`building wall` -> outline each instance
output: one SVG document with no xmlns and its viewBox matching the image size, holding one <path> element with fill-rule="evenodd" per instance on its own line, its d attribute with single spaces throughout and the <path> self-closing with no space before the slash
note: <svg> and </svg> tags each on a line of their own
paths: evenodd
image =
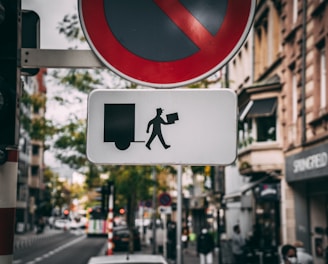
<svg viewBox="0 0 328 264">
<path fill-rule="evenodd" d="M 328 227 L 328 212 L 327 203 L 328 191 L 321 186 L 328 186 L 328 167 L 326 146 L 328 141 L 327 112 L 327 57 L 328 8 L 327 1 L 314 0 L 302 1 L 295 1 L 297 5 L 293 6 L 294 1 L 285 0 L 281 1 L 283 13 L 282 20 L 283 46 L 284 58 L 282 102 L 283 106 L 282 120 L 284 135 L 284 146 L 286 173 L 284 185 L 282 213 L 283 217 L 283 243 L 292 242 L 299 239 L 304 242 L 307 250 L 313 254 L 315 263 L 325 263 L 324 256 L 320 254 L 317 244 L 321 241 L 321 247 L 326 248 L 327 242 L 323 235 L 319 234 L 317 228 Z M 296 165 L 302 163 L 301 167 L 295 168 Z"/>
<path fill-rule="evenodd" d="M 24 130 L 22 125 L 20 133 L 19 174 L 17 185 L 17 207 L 16 232 L 23 232 L 33 230 L 33 228 L 36 216 L 36 209 L 38 209 L 39 205 L 42 201 L 42 194 L 44 187 L 43 181 L 44 159 L 44 142 L 41 140 L 34 140 L 30 138 L 29 132 Z M 28 96 L 33 97 L 36 93 L 44 99 L 46 95 L 46 87 L 44 81 L 44 76 L 46 73 L 46 69 L 41 69 L 36 76 L 26 76 L 23 78 L 24 82 L 24 93 L 28 94 Z M 26 105 L 22 104 L 21 108 L 25 115 L 31 119 L 44 117 L 45 111 L 45 107 L 41 107 L 37 111 L 31 107 L 30 108 Z"/>
<path fill-rule="evenodd" d="M 254 222 L 254 209 L 248 208 L 243 208 L 241 200 L 242 199 L 241 195 L 236 195 L 233 200 L 229 200 L 225 202 L 226 235 L 228 239 L 232 237 L 233 231 L 233 226 L 239 223 L 243 237 L 247 237 L 249 232 L 252 230 L 252 226 Z M 238 192 L 240 188 L 249 182 L 249 179 L 245 178 L 240 175 L 238 170 L 238 166 L 234 165 L 235 166 L 230 166 L 226 167 L 225 189 L 227 194 Z"/>
<path fill-rule="evenodd" d="M 276 1 L 263 1 L 257 1 L 256 13 L 253 28 L 244 45 L 228 65 L 229 68 L 230 88 L 237 91 L 238 97 L 238 104 L 241 115 L 250 101 L 260 100 L 268 98 L 276 98 L 277 102 L 276 114 L 276 140 L 272 141 L 256 142 L 254 135 L 254 122 L 251 134 L 253 141 L 246 145 L 239 143 L 238 160 L 234 166 L 229 166 L 226 168 L 225 189 L 226 198 L 235 191 L 241 190 L 249 183 L 265 177 L 272 174 L 281 176 L 284 165 L 284 158 L 282 150 L 283 134 L 281 123 L 279 119 L 281 115 L 280 90 L 282 52 L 281 31 L 280 8 Z M 252 189 L 250 191 L 240 196 L 226 202 L 226 226 L 227 234 L 231 235 L 233 225 L 239 222 L 244 236 L 253 231 L 253 225 L 265 221 L 265 218 L 256 220 L 256 216 L 261 215 L 260 211 L 265 209 L 260 206 L 269 206 L 262 201 L 256 206 Z M 252 206 L 246 208 L 243 206 L 247 198 L 250 202 Z M 243 169 L 243 164 L 249 164 L 251 168 Z M 280 229 L 279 222 L 271 228 Z M 271 233 L 276 233 L 276 230 L 271 230 Z M 262 227 L 263 233 L 266 228 Z M 257 188 L 255 185 L 251 188 Z"/>
</svg>

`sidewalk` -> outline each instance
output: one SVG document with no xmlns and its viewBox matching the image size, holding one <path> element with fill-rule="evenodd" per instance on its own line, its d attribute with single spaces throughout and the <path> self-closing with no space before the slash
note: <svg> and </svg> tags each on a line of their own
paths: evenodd
<svg viewBox="0 0 328 264">
<path fill-rule="evenodd" d="M 200 263 L 200 259 L 197 255 L 196 245 L 194 244 L 189 244 L 187 250 L 186 248 L 183 252 L 182 263 L 189 264 L 198 264 Z M 218 263 L 218 251 L 219 250 L 215 249 L 213 255 L 213 263 Z"/>
<path fill-rule="evenodd" d="M 196 245 L 194 244 L 190 244 L 189 243 L 188 248 L 182 250 L 182 264 L 199 264 L 200 262 L 200 260 L 198 256 L 197 257 Z M 152 246 L 150 245 L 143 245 L 142 250 L 143 253 L 152 254 Z M 213 263 L 218 263 L 218 252 L 216 249 L 213 256 Z M 167 261 L 171 264 L 175 264 L 175 260 L 169 260 Z"/>
</svg>

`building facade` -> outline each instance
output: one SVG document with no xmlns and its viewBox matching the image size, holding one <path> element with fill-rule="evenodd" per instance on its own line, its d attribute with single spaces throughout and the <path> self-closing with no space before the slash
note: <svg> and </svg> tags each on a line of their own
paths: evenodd
<svg viewBox="0 0 328 264">
<path fill-rule="evenodd" d="M 255 249 L 261 252 L 276 252 L 281 242 L 281 199 L 280 195 L 281 181 L 284 165 L 282 127 L 279 121 L 280 116 L 281 102 L 280 96 L 282 87 L 282 63 L 283 59 L 281 41 L 281 25 L 280 21 L 281 7 L 276 1 L 257 1 L 256 13 L 252 30 L 243 46 L 229 63 L 228 67 L 230 88 L 236 91 L 238 96 L 239 116 L 238 135 L 239 141 L 238 158 L 235 164 L 226 169 L 226 193 L 224 198 L 225 204 L 226 222 L 231 224 L 227 228 L 228 237 L 231 237 L 233 225 L 239 224 L 245 238 L 250 238 L 255 234 L 257 235 Z"/>
<path fill-rule="evenodd" d="M 254 232 L 254 227 L 261 238 L 257 246 L 261 249 L 270 248 L 277 250 L 280 245 L 301 240 L 307 250 L 315 257 L 315 263 L 325 263 L 325 250 L 328 245 L 328 108 L 327 73 L 328 1 L 318 0 L 257 0 L 256 13 L 252 30 L 243 46 L 227 66 L 230 86 L 238 94 L 239 114 L 239 145 L 238 158 L 234 166 L 238 168 L 238 172 L 231 173 L 231 167 L 226 169 L 226 193 L 224 198 L 226 209 L 226 222 L 240 223 L 244 230 L 245 237 L 249 231 Z M 236 206 L 234 216 L 229 218 L 232 205 Z M 245 208 L 249 208 L 249 217 L 245 219 Z M 252 224 L 253 231 L 250 227 L 249 220 Z M 231 232 L 229 227 L 227 233 Z"/>
<path fill-rule="evenodd" d="M 16 232 L 20 233 L 33 230 L 35 222 L 42 209 L 43 204 L 44 182 L 43 176 L 44 166 L 44 141 L 41 139 L 36 139 L 33 131 L 38 126 L 34 126 L 35 123 L 42 122 L 45 112 L 45 105 L 46 87 L 44 81 L 44 75 L 46 74 L 46 70 L 42 68 L 36 76 L 24 76 L 23 81 L 24 85 L 23 89 L 23 93 L 26 94 L 25 98 L 30 98 L 31 101 L 38 101 L 31 104 L 21 104 L 21 115 L 22 117 L 20 131 L 19 154 L 17 192 L 16 225 Z M 26 125 L 26 121 L 31 124 Z M 37 133 L 42 133 L 42 131 L 38 131 Z"/>
<path fill-rule="evenodd" d="M 283 240 L 290 243 L 292 238 L 303 241 L 314 258 L 314 262 L 319 264 L 326 263 L 327 256 L 324 252 L 328 245 L 328 125 L 328 116 L 327 62 L 328 20 L 328 2 L 320 0 L 309 0 L 307 1 L 282 1 L 283 15 L 283 34 L 284 60 L 283 75 L 284 83 L 281 97 L 283 107 L 282 120 L 284 135 L 285 173 L 286 188 L 282 194 L 290 206 L 285 208 Z"/>
</svg>

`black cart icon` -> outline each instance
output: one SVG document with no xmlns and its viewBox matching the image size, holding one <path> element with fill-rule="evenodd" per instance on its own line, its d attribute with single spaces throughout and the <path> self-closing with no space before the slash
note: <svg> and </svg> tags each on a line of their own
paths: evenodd
<svg viewBox="0 0 328 264">
<path fill-rule="evenodd" d="M 130 146 L 131 142 L 135 142 L 135 104 L 104 104 L 104 142 L 114 142 L 116 147 L 121 150 L 125 150 Z"/>
<path fill-rule="evenodd" d="M 125 150 L 130 147 L 131 142 L 146 142 L 144 141 L 135 141 L 135 104 L 104 104 L 104 142 L 114 142 L 116 147 L 120 150 Z M 175 121 L 179 120 L 178 113 L 174 113 L 166 115 L 167 121 L 164 121 L 160 116 L 164 110 L 160 108 L 157 108 L 157 115 L 153 119 L 149 121 L 147 131 L 148 134 L 149 127 L 152 125 L 152 132 L 150 137 L 147 142 L 146 147 L 150 150 L 150 145 L 155 137 L 159 137 L 159 138 L 165 149 L 169 148 L 171 146 L 165 144 L 162 134 L 161 129 L 161 124 L 171 125 L 175 123 Z"/>
</svg>

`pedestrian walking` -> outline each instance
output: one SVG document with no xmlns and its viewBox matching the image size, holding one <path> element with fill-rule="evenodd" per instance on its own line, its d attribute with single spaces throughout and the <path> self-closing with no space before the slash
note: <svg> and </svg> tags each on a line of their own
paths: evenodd
<svg viewBox="0 0 328 264">
<path fill-rule="evenodd" d="M 294 244 L 295 248 L 296 246 L 297 255 L 297 259 L 300 264 L 313 264 L 313 257 L 308 253 L 306 251 L 304 247 L 304 245 L 302 241 L 296 241 Z"/>
<path fill-rule="evenodd" d="M 282 246 L 281 250 L 282 260 L 282 264 L 299 264 L 297 257 L 297 251 L 295 247 L 289 244 L 286 244 Z"/>
<path fill-rule="evenodd" d="M 211 264 L 214 262 L 213 261 L 214 239 L 213 239 L 212 235 L 208 233 L 208 229 L 207 228 L 203 228 L 197 238 L 197 254 L 199 255 L 200 259 L 200 264 Z"/>
<path fill-rule="evenodd" d="M 233 228 L 232 243 L 232 251 L 234 258 L 234 263 L 237 264 L 244 264 L 245 262 L 244 254 L 245 240 L 242 236 L 241 233 L 239 225 L 235 225 Z"/>
<path fill-rule="evenodd" d="M 181 238 L 183 246 L 184 249 L 188 248 L 189 236 L 189 231 L 187 226 L 186 226 L 182 228 L 182 236 Z"/>
</svg>

